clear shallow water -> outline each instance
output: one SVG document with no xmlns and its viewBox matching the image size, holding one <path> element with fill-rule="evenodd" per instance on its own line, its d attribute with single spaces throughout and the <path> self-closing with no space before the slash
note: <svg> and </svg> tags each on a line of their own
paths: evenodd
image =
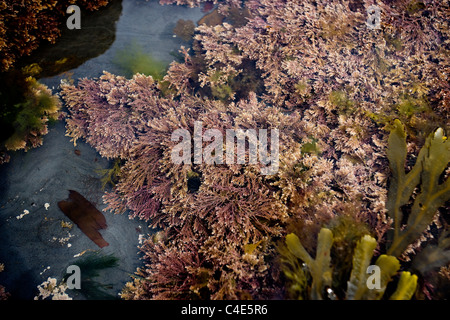
<svg viewBox="0 0 450 320">
<path fill-rule="evenodd" d="M 187 46 L 185 42 L 174 36 L 173 29 L 179 19 L 190 20 L 197 22 L 204 14 L 200 8 L 192 8 L 170 5 L 161 6 L 158 1 L 132 0 L 123 0 L 121 14 L 118 20 L 114 22 L 115 28 L 115 39 L 111 46 L 102 54 L 85 62 L 76 68 L 60 75 L 39 79 L 43 83 L 56 88 L 59 84 L 61 79 L 70 74 L 71 78 L 76 79 L 86 77 L 91 78 L 101 76 L 104 70 L 114 74 L 123 75 L 126 70 L 117 63 L 118 56 L 127 52 L 133 54 L 137 44 L 142 53 L 151 55 L 155 60 L 160 61 L 168 66 L 174 59 L 174 54 L 177 54 L 182 45 Z M 102 29 L 106 33 L 111 32 L 110 26 L 92 26 L 90 21 L 85 32 L 90 32 L 93 28 Z M 115 11 L 111 11 L 111 20 L 105 20 L 106 24 L 115 18 Z M 70 37 L 70 31 L 65 33 Z M 106 37 L 103 41 L 110 41 Z M 77 50 L 84 50 L 84 46 Z"/>
<path fill-rule="evenodd" d="M 29 151 L 11 153 L 11 162 L 0 167 L 0 234 L 2 238 L 0 245 L 0 263 L 4 263 L 5 269 L 0 275 L 0 282 L 11 295 L 11 299 L 32 299 L 37 293 L 37 286 L 50 277 L 61 279 L 68 265 L 77 263 L 76 255 L 86 250 L 99 251 L 103 254 L 112 254 L 120 259 L 118 267 L 102 271 L 98 281 L 110 285 L 108 292 L 116 296 L 140 264 L 138 251 L 139 235 L 151 232 L 143 221 L 129 220 L 127 215 L 115 215 L 109 212 L 104 213 L 109 228 L 100 231 L 109 245 L 101 250 L 75 226 L 69 230 L 61 225 L 62 221 L 70 221 L 57 206 L 57 202 L 68 198 L 68 190 L 77 190 L 101 210 L 105 207 L 101 200 L 103 192 L 97 170 L 108 167 L 110 163 L 89 146 L 81 141 L 75 146 L 65 134 L 65 124 L 61 121 L 49 127 L 49 133 L 44 138 L 43 146 Z M 168 65 L 175 58 L 170 54 L 178 51 L 181 45 L 186 45 L 182 40 L 173 37 L 173 28 L 179 19 L 198 21 L 204 15 L 199 7 L 194 9 L 177 6 L 160 6 L 157 1 L 123 0 L 114 3 L 115 7 L 104 14 L 100 11 L 82 20 L 82 32 L 90 33 L 93 37 L 73 36 L 66 30 L 56 45 L 40 48 L 30 60 L 40 61 L 54 54 L 62 61 L 64 55 L 70 53 L 76 67 L 38 80 L 57 92 L 61 79 L 69 77 L 75 80 L 84 77 L 99 77 L 104 70 L 117 74 L 123 74 L 124 70 L 117 63 L 117 54 L 130 49 L 132 43 L 137 43 L 143 52 Z M 74 294 L 75 299 L 84 299 L 81 295 Z M 63 50 L 57 54 L 58 47 Z M 30 213 L 24 215 L 24 209 Z"/>
</svg>

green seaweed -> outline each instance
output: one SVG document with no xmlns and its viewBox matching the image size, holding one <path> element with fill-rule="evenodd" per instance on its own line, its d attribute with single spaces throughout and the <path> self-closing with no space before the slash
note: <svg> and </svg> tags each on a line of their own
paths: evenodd
<svg viewBox="0 0 450 320">
<path fill-rule="evenodd" d="M 396 291 L 391 295 L 390 300 L 410 300 L 414 294 L 416 290 L 417 286 L 417 276 L 413 275 L 409 272 L 402 272 L 397 287 Z"/>
<path fill-rule="evenodd" d="M 31 77 L 21 79 L 17 88 L 11 89 L 7 86 L 1 89 L 0 96 L 2 100 L 0 103 L 1 108 L 0 117 L 0 123 L 3 129 L 0 135 L 0 141 L 3 141 L 7 150 L 28 149 L 33 143 L 29 141 L 29 136 L 36 137 L 45 133 L 46 127 L 50 120 L 57 121 L 58 111 L 60 107 L 58 98 L 50 93 L 47 88 Z M 19 79 L 22 77 L 16 75 Z"/>
<path fill-rule="evenodd" d="M 309 298 L 307 293 L 308 291 L 308 286 L 311 281 L 311 276 L 306 265 L 302 260 L 298 258 L 288 249 L 286 239 L 278 246 L 278 250 L 280 253 L 280 261 L 282 270 L 284 275 L 286 279 L 285 284 L 288 297 L 300 300 L 305 300 Z M 292 239 L 296 242 L 295 238 Z"/>
<path fill-rule="evenodd" d="M 368 289 L 366 284 L 367 280 L 367 273 L 366 271 L 370 264 L 373 254 L 374 249 L 376 248 L 377 244 L 376 240 L 372 237 L 366 234 L 358 243 L 354 252 L 353 257 L 353 266 L 347 290 L 347 299 L 352 300 L 360 300 L 364 295 Z"/>
<path fill-rule="evenodd" d="M 231 87 L 227 84 L 222 84 L 224 85 L 215 85 L 211 87 L 211 90 L 213 97 L 221 101 L 227 101 L 233 93 L 233 91 Z"/>
<path fill-rule="evenodd" d="M 86 299 L 93 300 L 107 300 L 116 299 L 116 297 L 105 290 L 110 288 L 111 286 L 106 284 L 102 284 L 94 279 L 100 276 L 100 271 L 102 270 L 117 267 L 119 259 L 111 254 L 109 255 L 100 255 L 98 252 L 87 256 L 79 261 L 75 264 L 80 268 L 81 278 L 81 286 L 77 291 L 83 295 Z M 65 275 L 62 280 L 67 282 L 67 278 L 71 275 Z"/>
<path fill-rule="evenodd" d="M 443 129 L 439 128 L 433 133 L 429 135 L 419 153 L 414 166 L 409 172 L 405 174 L 405 165 L 407 153 L 406 136 L 404 126 L 399 120 L 395 121 L 389 137 L 387 155 L 392 173 L 386 206 L 389 215 L 394 221 L 394 228 L 390 246 L 387 253 L 399 257 L 409 245 L 420 237 L 433 220 L 438 208 L 444 205 L 450 198 L 450 178 L 440 185 L 439 181 L 440 177 L 450 161 L 450 144 L 444 134 Z M 402 207 L 410 203 L 410 199 L 418 186 L 419 192 L 415 198 L 405 227 L 402 226 L 403 216 Z"/>
<path fill-rule="evenodd" d="M 316 254 L 316 259 L 313 259 L 302 245 L 298 237 L 293 233 L 286 235 L 286 244 L 290 252 L 296 257 L 302 260 L 308 267 L 312 277 L 311 294 L 311 298 L 315 300 L 323 298 L 324 289 L 331 286 L 332 276 L 332 270 L 330 266 L 331 258 L 330 252 L 333 241 L 333 236 L 332 231 L 326 228 L 322 228 L 318 236 L 318 242 Z"/>
<path fill-rule="evenodd" d="M 118 51 L 114 59 L 114 63 L 122 68 L 127 77 L 132 77 L 134 74 L 139 73 L 149 76 L 152 76 L 156 80 L 162 80 L 165 74 L 167 66 L 166 64 L 156 59 L 149 53 L 144 52 L 143 47 L 136 42 L 134 40 L 126 49 Z"/>
<path fill-rule="evenodd" d="M 295 92 L 296 94 L 300 99 L 300 101 L 304 102 L 312 96 L 312 89 L 310 83 L 307 81 L 299 81 L 298 83 L 294 85 Z"/>
<path fill-rule="evenodd" d="M 116 160 L 115 158 L 112 168 L 104 169 L 99 169 L 95 171 L 101 176 L 102 189 L 106 189 L 106 187 L 108 184 L 112 186 L 114 188 L 119 179 L 119 177 L 121 169 L 123 162 L 121 159 L 117 158 Z"/>
<path fill-rule="evenodd" d="M 317 145 L 318 140 L 314 138 L 311 138 L 311 141 L 303 144 L 301 148 L 302 155 L 303 154 L 313 154 L 320 155 L 321 153 L 320 147 Z"/>
<path fill-rule="evenodd" d="M 393 106 L 391 105 L 383 107 L 378 112 L 364 111 L 366 115 L 379 125 L 389 129 L 393 121 L 397 119 L 402 122 L 412 142 L 423 144 L 426 139 L 429 132 L 440 126 L 445 127 L 446 125 L 445 120 L 434 111 L 428 98 L 429 90 L 423 82 L 412 82 L 407 88 L 396 95 L 396 102 Z"/>
<path fill-rule="evenodd" d="M 450 178 L 444 181 L 443 174 L 450 160 L 450 145 L 441 128 L 429 135 L 418 155 L 415 164 L 408 173 L 404 172 L 407 156 L 406 131 L 400 120 L 395 120 L 388 142 L 387 155 L 392 173 L 386 206 L 389 214 L 394 222 L 393 233 L 387 246 L 387 253 L 378 256 L 374 266 L 378 267 L 378 286 L 372 288 L 368 285 L 371 278 L 368 267 L 372 265 L 374 251 L 377 246 L 377 242 L 368 231 L 357 224 L 350 228 L 341 227 L 350 224 L 344 220 L 335 219 L 328 225 L 330 229 L 322 228 L 319 234 L 316 259 L 310 256 L 296 235 L 290 233 L 286 238 L 286 244 L 290 252 L 307 266 L 307 270 L 300 268 L 293 259 L 288 257 L 284 262 L 291 267 L 284 269 L 286 277 L 291 283 L 291 291 L 301 298 L 324 299 L 325 288 L 332 286 L 340 289 L 342 280 L 349 268 L 348 263 L 342 263 L 348 256 L 352 256 L 352 265 L 345 296 L 337 292 L 338 296 L 350 300 L 377 300 L 387 296 L 386 289 L 389 283 L 395 279 L 396 275 L 400 275 L 395 292 L 389 298 L 393 300 L 411 299 L 416 291 L 418 277 L 406 271 L 399 272 L 400 264 L 398 259 L 409 245 L 418 239 L 432 222 L 438 209 L 450 199 Z M 422 274 L 450 262 L 448 231 L 444 231 L 439 238 L 438 244 L 425 247 L 413 261 L 412 268 Z M 355 234 L 360 234 L 360 238 L 351 254 L 347 249 L 346 254 L 339 254 L 336 248 L 341 248 L 344 244 L 351 249 Z M 334 97 L 337 104 L 342 104 L 343 96 L 337 93 Z M 405 206 L 409 206 L 411 211 L 405 220 L 403 216 Z M 310 274 L 312 281 L 310 288 L 308 274 Z M 332 281 L 331 277 L 339 277 L 338 281 Z"/>
<path fill-rule="evenodd" d="M 349 278 L 351 273 L 353 261 L 352 256 L 358 242 L 363 236 L 370 234 L 369 228 L 366 223 L 355 218 L 357 212 L 359 212 L 360 208 L 353 206 L 348 206 L 345 210 L 346 214 L 339 215 L 331 220 L 326 227 L 332 230 L 334 240 L 331 252 L 331 256 L 333 263 L 333 288 L 336 288 L 336 294 L 341 297 L 345 297 L 345 289 L 347 286 L 347 281 Z"/>
<path fill-rule="evenodd" d="M 392 256 L 387 255 L 383 254 L 384 255 L 380 255 L 376 261 L 375 265 L 380 268 L 380 287 L 369 290 L 366 296 L 368 300 L 378 300 L 382 298 L 385 292 L 389 282 L 393 280 L 393 278 L 398 272 L 400 268 L 400 263 L 398 259 Z M 403 290 L 403 283 L 397 283 L 397 290 Z M 402 297 L 401 300 L 405 299 L 407 300 L 411 299 L 412 295 L 410 296 L 408 297 Z M 402 278 L 402 275 L 406 272 L 402 271 L 400 274 Z M 416 280 L 415 286 L 418 285 Z M 411 292 L 413 294 L 415 290 L 414 286 L 414 291 Z"/>
<path fill-rule="evenodd" d="M 342 114 L 349 115 L 355 112 L 355 102 L 349 99 L 347 92 L 343 90 L 339 90 L 335 91 L 332 91 L 329 96 L 329 100 L 331 104 L 337 108 L 339 113 Z"/>
<path fill-rule="evenodd" d="M 401 117 L 409 119 L 414 116 L 426 112 L 431 112 L 430 108 L 425 100 L 421 98 L 414 98 L 410 96 L 404 96 L 400 101 L 396 108 L 397 108 L 398 113 Z"/>
<path fill-rule="evenodd" d="M 285 263 L 290 268 L 284 268 L 284 274 L 291 283 L 289 288 L 291 293 L 295 293 L 298 298 L 309 298 L 314 300 L 326 298 L 325 289 L 328 294 L 328 298 L 337 297 L 332 295 L 333 290 L 331 285 L 333 276 L 330 251 L 333 245 L 334 239 L 332 231 L 327 228 L 321 228 L 318 239 L 316 259 L 312 258 L 303 246 L 297 236 L 292 233 L 286 236 L 286 245 L 292 257 L 283 253 Z M 372 236 L 365 234 L 358 242 L 353 252 L 352 269 L 347 285 L 346 300 L 379 300 L 383 298 L 388 285 L 398 273 L 401 264 L 396 257 L 384 254 L 379 256 L 374 264 L 379 270 L 378 286 L 369 287 L 370 276 L 369 269 L 377 242 Z M 406 272 L 401 272 L 396 290 L 390 298 L 398 300 L 411 299 L 417 287 L 417 276 Z M 309 289 L 309 274 L 313 280 Z M 346 257 L 333 257 L 334 260 L 342 259 Z M 299 260 L 304 262 L 305 267 L 301 266 Z M 333 261 L 333 267 L 337 262 Z"/>
<path fill-rule="evenodd" d="M 425 9 L 426 7 L 426 5 L 421 1 L 411 1 L 407 6 L 407 12 L 409 15 L 413 15 Z"/>
<path fill-rule="evenodd" d="M 386 33 L 383 36 L 386 42 L 387 46 L 391 46 L 392 47 L 397 51 L 402 51 L 404 47 L 404 45 L 400 38 L 397 36 Z"/>
<path fill-rule="evenodd" d="M 374 251 L 377 246 L 377 241 L 372 237 L 366 234 L 357 244 L 353 257 L 353 266 L 351 275 L 348 283 L 347 294 L 347 300 L 378 300 L 382 298 L 384 294 L 388 284 L 397 273 L 400 268 L 400 263 L 395 257 L 386 255 L 380 255 L 376 261 L 375 266 L 379 267 L 380 272 L 379 277 L 379 288 L 369 288 L 368 284 L 369 276 L 370 276 L 367 271 L 372 259 Z"/>
</svg>

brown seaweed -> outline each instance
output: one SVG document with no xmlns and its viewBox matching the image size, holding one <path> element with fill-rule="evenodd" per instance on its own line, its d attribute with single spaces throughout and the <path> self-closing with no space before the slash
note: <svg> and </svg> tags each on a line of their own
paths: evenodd
<svg viewBox="0 0 450 320">
<path fill-rule="evenodd" d="M 90 202 L 77 192 L 69 189 L 69 198 L 58 202 L 58 206 L 64 214 L 80 228 L 82 232 L 86 235 L 101 248 L 109 245 L 102 237 L 98 230 L 107 228 L 106 220 L 103 214 Z"/>
</svg>

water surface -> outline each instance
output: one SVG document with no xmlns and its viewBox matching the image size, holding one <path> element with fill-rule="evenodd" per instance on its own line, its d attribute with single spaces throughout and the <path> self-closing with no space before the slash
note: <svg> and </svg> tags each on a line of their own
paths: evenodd
<svg viewBox="0 0 450 320">
<path fill-rule="evenodd" d="M 11 152 L 11 162 L 0 167 L 0 234 L 2 238 L 0 245 L 0 263 L 5 263 L 5 270 L 0 275 L 0 282 L 11 295 L 11 299 L 32 299 L 37 293 L 37 286 L 50 277 L 62 279 L 69 264 L 75 264 L 83 252 L 99 251 L 103 254 L 112 254 L 119 259 L 119 266 L 104 271 L 99 280 L 109 285 L 109 292 L 116 296 L 140 264 L 138 251 L 139 237 L 151 232 L 144 221 L 130 220 L 127 215 L 115 215 L 109 212 L 104 212 L 108 228 L 100 232 L 109 245 L 101 249 L 74 225 L 69 229 L 65 224 L 70 221 L 58 207 L 57 203 L 67 198 L 68 190 L 75 190 L 85 197 L 101 211 L 105 206 L 101 199 L 103 191 L 98 170 L 111 166 L 110 161 L 104 159 L 92 148 L 81 140 L 75 146 L 65 134 L 65 125 L 63 120 L 49 126 L 49 133 L 44 138 L 44 146 L 25 152 Z M 30 57 L 22 61 L 22 65 L 38 64 L 42 69 L 39 81 L 50 87 L 55 94 L 62 79 L 94 78 L 100 76 L 105 70 L 122 76 L 128 71 L 116 61 L 118 54 L 137 47 L 130 44 L 138 44 L 139 50 L 166 65 L 173 61 L 174 55 L 185 42 L 173 36 L 173 29 L 179 19 L 198 21 L 204 14 L 199 7 L 194 9 L 180 6 L 160 6 L 157 1 L 125 0 L 112 2 L 107 8 L 91 14 L 82 15 L 81 30 L 65 30 L 56 44 L 43 46 Z M 73 293 L 75 299 L 84 299 L 81 295 Z"/>
</svg>

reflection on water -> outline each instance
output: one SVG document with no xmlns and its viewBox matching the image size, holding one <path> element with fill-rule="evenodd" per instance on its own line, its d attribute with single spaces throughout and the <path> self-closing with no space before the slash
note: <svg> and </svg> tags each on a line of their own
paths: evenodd
<svg viewBox="0 0 450 320">
<path fill-rule="evenodd" d="M 176 36 L 173 31 L 179 19 L 198 21 L 205 15 L 201 8 L 191 8 L 173 5 L 160 5 L 158 0 L 149 1 L 141 0 L 123 0 L 112 2 L 107 8 L 85 17 L 82 12 L 81 23 L 81 30 L 66 30 L 57 43 L 44 49 L 51 51 L 58 46 L 65 48 L 74 48 L 70 50 L 77 57 L 78 62 L 83 61 L 81 65 L 62 63 L 69 68 L 54 68 L 54 72 L 42 71 L 40 81 L 49 86 L 56 88 L 60 84 L 60 80 L 69 76 L 74 80 L 85 77 L 91 78 L 100 76 L 105 70 L 114 74 L 129 76 L 134 68 L 138 71 L 144 67 L 144 71 L 149 72 L 148 67 L 144 65 L 151 62 L 157 70 L 165 69 L 173 60 L 182 45 L 186 45 L 185 41 Z M 124 63 L 117 63 L 119 57 L 128 59 L 119 59 L 123 61 L 129 61 L 128 68 L 124 68 Z M 132 61 L 133 55 L 138 57 L 139 63 Z M 63 59 L 68 56 L 63 54 L 56 58 Z M 94 32 L 96 36 L 87 34 Z M 77 46 L 74 42 L 81 42 Z M 65 70 L 70 72 L 64 75 Z"/>
<path fill-rule="evenodd" d="M 86 11 L 82 12 L 82 29 L 78 30 L 76 29 L 70 30 L 63 27 L 61 37 L 53 44 L 41 45 L 32 55 L 18 62 L 17 68 L 23 68 L 37 78 L 50 77 L 78 67 L 86 61 L 102 54 L 113 44 L 115 39 L 116 25 L 122 11 L 122 0 L 114 0 L 106 7 L 97 11 L 92 12 Z"/>
</svg>

